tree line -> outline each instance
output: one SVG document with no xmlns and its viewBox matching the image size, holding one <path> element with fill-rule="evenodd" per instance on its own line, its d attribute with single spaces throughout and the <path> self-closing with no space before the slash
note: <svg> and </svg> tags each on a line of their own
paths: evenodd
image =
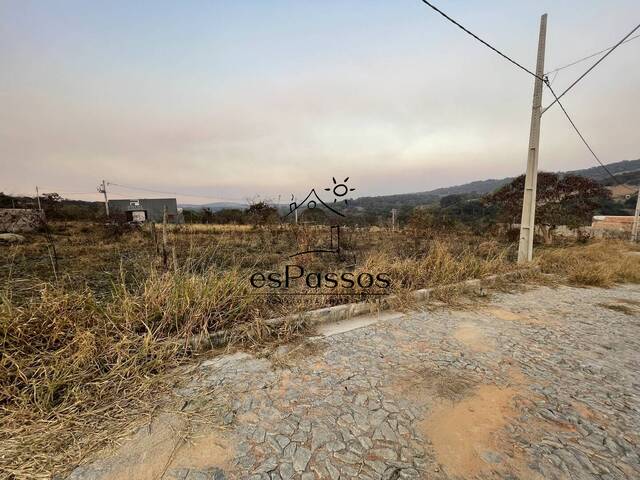
<svg viewBox="0 0 640 480">
<path fill-rule="evenodd" d="M 462 226 L 481 232 L 499 223 L 508 225 L 517 224 L 520 219 L 524 186 L 524 174 L 487 195 L 453 194 L 437 198 L 425 198 L 427 203 L 420 205 L 404 205 L 399 202 L 392 205 L 376 204 L 369 208 L 361 206 L 339 207 L 345 216 L 338 218 L 321 208 L 300 210 L 298 218 L 300 222 L 318 224 L 338 223 L 346 225 L 377 226 L 389 226 L 391 219 L 391 208 L 396 208 L 398 225 L 445 230 Z M 589 225 L 594 214 L 617 215 L 631 215 L 635 206 L 637 195 L 630 195 L 620 200 L 613 199 L 609 190 L 597 181 L 576 175 L 539 172 L 537 182 L 536 224 L 540 226 L 544 236 L 548 238 L 558 226 L 563 225 L 573 228 Z M 213 211 L 209 208 L 183 210 L 185 223 L 266 225 L 293 221 L 293 215 L 287 215 L 289 207 L 275 205 L 265 201 L 252 202 L 246 209 L 233 208 Z M 40 204 L 49 220 L 73 220 L 106 221 L 103 202 L 89 202 L 65 199 L 56 193 L 45 193 L 40 196 Z M 0 208 L 37 208 L 37 199 L 32 197 L 17 197 L 0 193 Z"/>
</svg>

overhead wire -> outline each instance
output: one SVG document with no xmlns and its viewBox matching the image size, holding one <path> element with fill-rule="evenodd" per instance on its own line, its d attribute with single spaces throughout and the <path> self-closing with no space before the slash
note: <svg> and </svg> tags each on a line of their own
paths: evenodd
<svg viewBox="0 0 640 480">
<path fill-rule="evenodd" d="M 614 45 L 589 55 L 581 58 L 568 64 L 556 68 L 548 71 L 546 74 L 547 75 L 558 72 L 565 69 L 576 65 L 594 57 L 606 52 L 616 47 Z M 620 45 L 627 43 L 635 39 L 640 38 L 640 33 L 623 41 Z"/>
<path fill-rule="evenodd" d="M 125 185 L 112 182 L 105 182 L 109 185 L 123 188 L 134 191 L 143 191 L 147 192 L 163 194 L 179 196 L 194 198 L 201 198 L 218 201 L 237 202 L 246 202 L 246 199 L 233 199 L 217 197 L 206 195 L 192 194 L 188 194 L 180 192 L 173 192 L 157 190 L 140 187 Z"/>
<path fill-rule="evenodd" d="M 544 79 L 508 56 L 472 32 L 438 8 L 427 0 L 420 0 L 425 4 L 449 21 L 480 42 L 505 59 L 527 73 L 538 79 L 543 81 Z"/>
<path fill-rule="evenodd" d="M 570 90 L 620 45 L 638 37 L 629 38 L 640 26 L 638 25 L 613 46 L 588 57 L 588 59 L 601 53 L 606 52 L 597 62 L 588 69 L 566 89 L 562 93 L 561 95 L 557 96 L 551 86 L 551 83 L 546 75 L 542 78 L 485 41 L 455 20 L 427 0 L 420 0 L 449 21 L 457 26 L 465 32 L 522 70 L 528 73 L 538 79 L 542 80 L 552 93 L 554 97 L 554 101 L 541 112 L 543 113 L 556 103 L 558 103 L 565 115 L 576 132 L 598 163 L 617 184 L 631 191 L 629 187 L 621 183 L 601 161 L 584 137 L 559 100 L 564 95 Z M 556 74 L 552 80 L 556 79 L 558 71 L 572 65 L 568 65 L 548 72 Z M 587 59 L 587 57 L 573 63 L 574 64 Z"/>
<path fill-rule="evenodd" d="M 639 24 L 620 40 L 617 44 L 612 47 L 601 57 L 581 75 L 568 87 L 559 95 L 556 98 L 551 104 L 542 110 L 541 114 L 543 114 L 556 103 L 568 92 L 587 75 L 599 64 L 618 47 L 629 37 L 637 30 L 640 28 L 640 24 Z"/>
<path fill-rule="evenodd" d="M 567 119 L 579 137 L 585 145 L 595 159 L 599 164 L 614 181 L 616 183 L 620 186 L 634 193 L 636 190 L 631 188 L 624 184 L 620 182 L 616 176 L 612 173 L 600 159 L 578 128 L 573 120 L 551 86 L 548 80 L 546 80 L 545 83 L 547 87 L 550 91 Z"/>
</svg>

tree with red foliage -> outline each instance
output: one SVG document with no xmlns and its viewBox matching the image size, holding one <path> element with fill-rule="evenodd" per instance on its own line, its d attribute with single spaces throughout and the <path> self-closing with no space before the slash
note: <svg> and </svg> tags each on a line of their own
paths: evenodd
<svg viewBox="0 0 640 480">
<path fill-rule="evenodd" d="M 593 214 L 603 201 L 611 197 L 610 191 L 595 181 L 584 177 L 573 175 L 561 176 L 557 174 L 548 172 L 538 172 L 537 187 L 535 222 L 540 227 L 545 243 L 551 243 L 553 231 L 560 225 L 566 225 L 571 228 L 575 228 L 590 224 Z M 499 219 L 510 224 L 519 223 L 521 218 L 524 188 L 525 176 L 521 175 L 508 184 L 483 198 L 484 205 L 495 205 L 499 211 Z"/>
</svg>

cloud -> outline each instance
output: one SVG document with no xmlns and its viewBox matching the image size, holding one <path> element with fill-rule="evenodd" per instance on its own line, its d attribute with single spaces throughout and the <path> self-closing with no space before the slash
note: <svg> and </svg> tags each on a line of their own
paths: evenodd
<svg viewBox="0 0 640 480">
<path fill-rule="evenodd" d="M 95 60 L 85 52 L 82 61 L 29 63 L 11 56 L 12 77 L 0 78 L 0 103 L 11 115 L 0 124 L 0 190 L 31 191 L 33 184 L 46 182 L 69 190 L 88 191 L 101 179 L 148 188 L 241 198 L 260 193 L 272 196 L 304 191 L 335 176 L 352 176 L 360 195 L 417 191 L 484 178 L 519 174 L 525 166 L 533 80 L 495 55 L 438 24 L 454 41 L 440 44 L 407 44 L 405 49 L 384 48 L 384 42 L 358 48 L 356 56 L 334 50 L 312 58 L 283 59 L 270 70 L 262 64 L 253 70 L 246 56 L 242 70 L 217 76 L 215 67 L 193 69 L 194 60 L 158 67 L 114 62 L 111 68 L 90 68 Z M 608 162 L 637 156 L 634 127 L 635 111 L 627 99 L 640 79 L 639 67 L 611 64 L 606 80 L 620 86 L 606 89 L 594 74 L 592 86 L 582 85 L 578 98 L 598 100 L 566 100 Z M 547 113 L 543 123 L 541 167 L 555 169 L 591 166 L 588 155 L 557 111 Z M 526 50 L 532 43 L 516 36 L 510 51 Z M 438 39 L 441 31 L 425 36 L 421 41 Z M 394 47 L 403 45 L 401 39 L 394 39 Z M 282 51 L 296 53 L 290 45 Z M 572 76 L 560 77 L 558 85 Z"/>
</svg>

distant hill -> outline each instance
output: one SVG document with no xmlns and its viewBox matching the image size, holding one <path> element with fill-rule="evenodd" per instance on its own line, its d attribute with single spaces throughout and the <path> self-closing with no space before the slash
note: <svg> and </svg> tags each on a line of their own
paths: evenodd
<svg viewBox="0 0 640 480">
<path fill-rule="evenodd" d="M 640 159 L 636 160 L 626 160 L 618 162 L 606 164 L 607 169 L 617 177 L 619 181 L 623 182 L 626 174 L 635 173 L 635 178 L 637 179 L 640 172 Z M 599 181 L 604 184 L 615 183 L 608 174 L 601 166 L 596 166 L 591 168 L 564 172 L 567 174 L 573 174 L 593 179 Z"/>
<path fill-rule="evenodd" d="M 463 184 L 421 192 L 378 196 L 360 197 L 349 201 L 348 209 L 352 212 L 365 211 L 369 212 L 386 211 L 393 208 L 411 208 L 421 205 L 437 204 L 442 197 L 454 194 L 461 194 L 473 197 L 479 197 L 491 192 L 512 181 L 514 177 L 507 177 L 500 179 L 493 179 L 479 180 Z M 636 160 L 626 160 L 607 164 L 608 170 L 614 174 L 620 183 L 625 183 L 633 185 L 640 185 L 640 159 Z M 562 172 L 557 172 L 562 175 L 571 174 L 593 179 L 607 186 L 612 186 L 616 184 L 602 167 L 597 166 L 589 168 Z M 245 209 L 249 206 L 243 203 L 221 202 L 214 202 L 202 205 L 181 204 L 180 207 L 191 210 L 200 210 L 205 207 L 209 208 L 214 212 L 226 209 Z"/>
<path fill-rule="evenodd" d="M 180 204 L 177 206 L 186 210 L 200 210 L 204 208 L 209 208 L 213 212 L 219 211 L 225 209 L 244 209 L 248 208 L 248 205 L 244 203 L 224 202 L 213 202 L 211 203 L 198 205 L 194 204 Z"/>
<path fill-rule="evenodd" d="M 350 199 L 347 207 L 335 207 L 358 218 L 363 218 L 374 223 L 380 216 L 388 216 L 391 209 L 398 209 L 400 215 L 407 214 L 416 206 L 439 205 L 441 198 L 450 195 L 463 195 L 467 200 L 476 199 L 495 190 L 513 180 L 513 176 L 508 178 L 479 180 L 460 185 L 435 189 L 429 191 L 379 196 L 362 197 L 355 199 Z M 607 169 L 616 177 L 614 181 L 601 166 L 558 173 L 562 175 L 571 174 L 593 179 L 610 188 L 615 199 L 634 197 L 627 189 L 617 186 L 618 183 L 636 186 L 640 185 L 640 159 L 636 160 L 628 160 L 607 164 Z M 104 204 L 100 202 L 88 202 L 80 200 L 63 199 L 59 197 L 57 201 L 43 206 L 51 218 L 74 220 L 104 220 Z M 0 191 L 0 208 L 37 208 L 37 200 L 33 197 L 5 195 Z M 210 208 L 213 213 L 228 209 L 247 209 L 249 204 L 240 202 L 213 202 L 204 205 L 186 204 L 178 204 L 185 210 L 199 211 L 203 208 Z M 288 212 L 288 204 L 280 204 L 279 208 L 281 212 Z"/>
<path fill-rule="evenodd" d="M 371 197 L 361 197 L 349 202 L 351 207 L 358 209 L 373 210 L 408 207 L 438 203 L 441 197 L 454 194 L 461 194 L 479 197 L 491 192 L 512 181 L 516 177 L 508 177 L 500 179 L 491 179 L 474 181 L 469 183 L 422 192 Z M 607 164 L 609 171 L 615 175 L 619 182 L 634 185 L 640 185 L 640 159 L 636 160 L 628 160 Z M 558 173 L 562 175 L 571 174 L 593 179 L 607 186 L 617 184 L 601 166 Z"/>
</svg>

